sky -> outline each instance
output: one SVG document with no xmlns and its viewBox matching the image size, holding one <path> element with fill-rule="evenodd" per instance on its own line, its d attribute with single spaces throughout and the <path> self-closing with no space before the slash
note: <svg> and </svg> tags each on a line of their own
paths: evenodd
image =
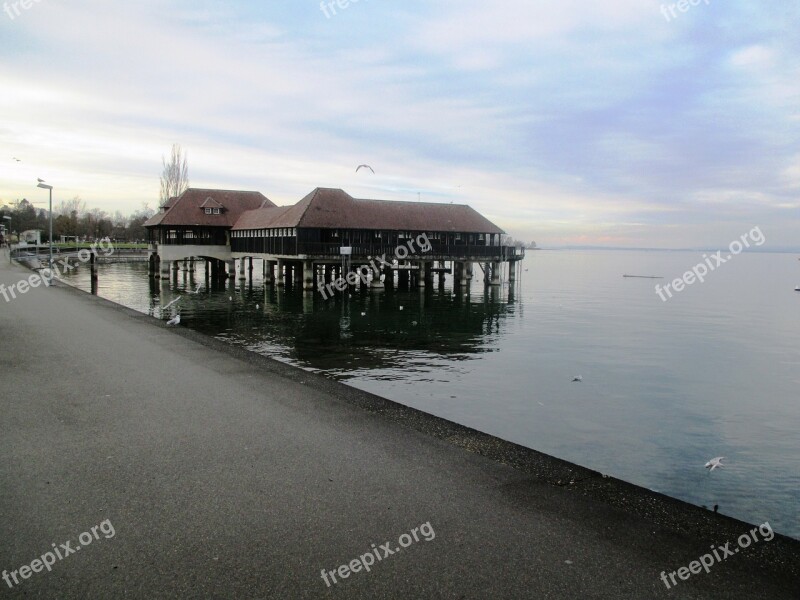
<svg viewBox="0 0 800 600">
<path fill-rule="evenodd" d="M 26 0 L 26 7 L 17 0 L 4 3 L 0 15 L 0 205 L 21 198 L 47 203 L 47 191 L 34 187 L 38 176 L 54 186 L 54 201 L 80 196 L 89 207 L 127 214 L 157 204 L 162 159 L 176 142 L 186 151 L 192 187 L 259 190 L 278 205 L 293 204 L 317 186 L 342 188 L 355 197 L 469 204 L 516 238 L 546 247 L 577 245 L 661 248 L 721 247 L 757 226 L 765 233 L 765 248 L 800 248 L 800 4 L 784 0 L 692 0 L 682 7 L 657 0 L 572 0 L 436 1 L 344 0 L 172 1 Z M 354 170 L 361 163 L 371 164 L 376 174 Z"/>
</svg>

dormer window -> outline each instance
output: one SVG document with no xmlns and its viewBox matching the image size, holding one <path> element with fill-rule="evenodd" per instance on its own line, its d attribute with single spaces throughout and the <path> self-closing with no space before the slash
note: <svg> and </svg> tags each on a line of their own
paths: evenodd
<svg viewBox="0 0 800 600">
<path fill-rule="evenodd" d="M 223 205 L 212 198 L 208 196 L 200 206 L 203 210 L 206 215 L 221 215 L 224 207 Z"/>
</svg>

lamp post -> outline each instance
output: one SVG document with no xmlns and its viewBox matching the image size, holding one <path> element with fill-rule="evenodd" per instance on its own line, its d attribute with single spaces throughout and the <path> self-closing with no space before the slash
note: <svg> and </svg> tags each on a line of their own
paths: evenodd
<svg viewBox="0 0 800 600">
<path fill-rule="evenodd" d="M 53 268 L 53 224 L 52 201 L 52 194 L 53 186 L 46 184 L 43 179 L 38 179 L 38 188 L 47 189 L 49 190 L 49 265 L 48 263 L 49 268 Z"/>
<path fill-rule="evenodd" d="M 8 249 L 9 253 L 9 263 L 11 263 L 11 231 L 10 233 L 11 227 L 11 221 L 12 217 L 4 214 L 3 219 L 8 221 L 5 226 L 6 233 Z"/>
</svg>

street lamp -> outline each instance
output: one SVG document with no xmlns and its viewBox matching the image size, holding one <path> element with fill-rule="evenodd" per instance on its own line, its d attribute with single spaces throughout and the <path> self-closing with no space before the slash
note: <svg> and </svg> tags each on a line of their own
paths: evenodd
<svg viewBox="0 0 800 600">
<path fill-rule="evenodd" d="M 7 238 L 7 242 L 9 253 L 9 261 L 11 264 L 11 236 L 10 232 L 11 226 L 11 221 L 12 217 L 4 214 L 3 219 L 7 221 L 5 228 Z"/>
<path fill-rule="evenodd" d="M 38 188 L 47 189 L 49 190 L 49 267 L 53 268 L 53 223 L 52 200 L 52 194 L 53 186 L 46 184 L 43 179 L 38 179 Z"/>
</svg>

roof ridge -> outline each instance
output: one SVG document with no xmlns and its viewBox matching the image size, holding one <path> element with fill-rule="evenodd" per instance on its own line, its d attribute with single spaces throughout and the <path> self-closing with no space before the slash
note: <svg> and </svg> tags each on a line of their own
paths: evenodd
<svg viewBox="0 0 800 600">
<path fill-rule="evenodd" d="M 381 202 L 398 204 L 401 203 L 409 204 L 417 206 L 423 205 L 434 206 L 458 206 L 470 208 L 472 207 L 468 204 L 457 203 L 448 202 L 450 203 L 440 202 L 425 202 L 402 200 L 389 200 L 385 199 L 363 198 L 353 198 L 354 200 L 359 201 Z"/>
<path fill-rule="evenodd" d="M 208 191 L 227 192 L 246 193 L 250 193 L 259 194 L 263 196 L 264 194 L 257 190 L 238 190 L 234 189 L 212 188 L 202 188 L 188 187 L 181 195 L 191 190 L 194 191 Z"/>
<path fill-rule="evenodd" d="M 297 223 L 299 226 L 302 222 L 303 218 L 313 202 L 319 193 L 321 189 L 332 189 L 330 188 L 322 188 L 318 187 L 311 191 L 311 197 L 308 202 L 306 206 L 302 212 L 297 219 Z M 302 202 L 302 199 L 299 201 Z"/>
</svg>

